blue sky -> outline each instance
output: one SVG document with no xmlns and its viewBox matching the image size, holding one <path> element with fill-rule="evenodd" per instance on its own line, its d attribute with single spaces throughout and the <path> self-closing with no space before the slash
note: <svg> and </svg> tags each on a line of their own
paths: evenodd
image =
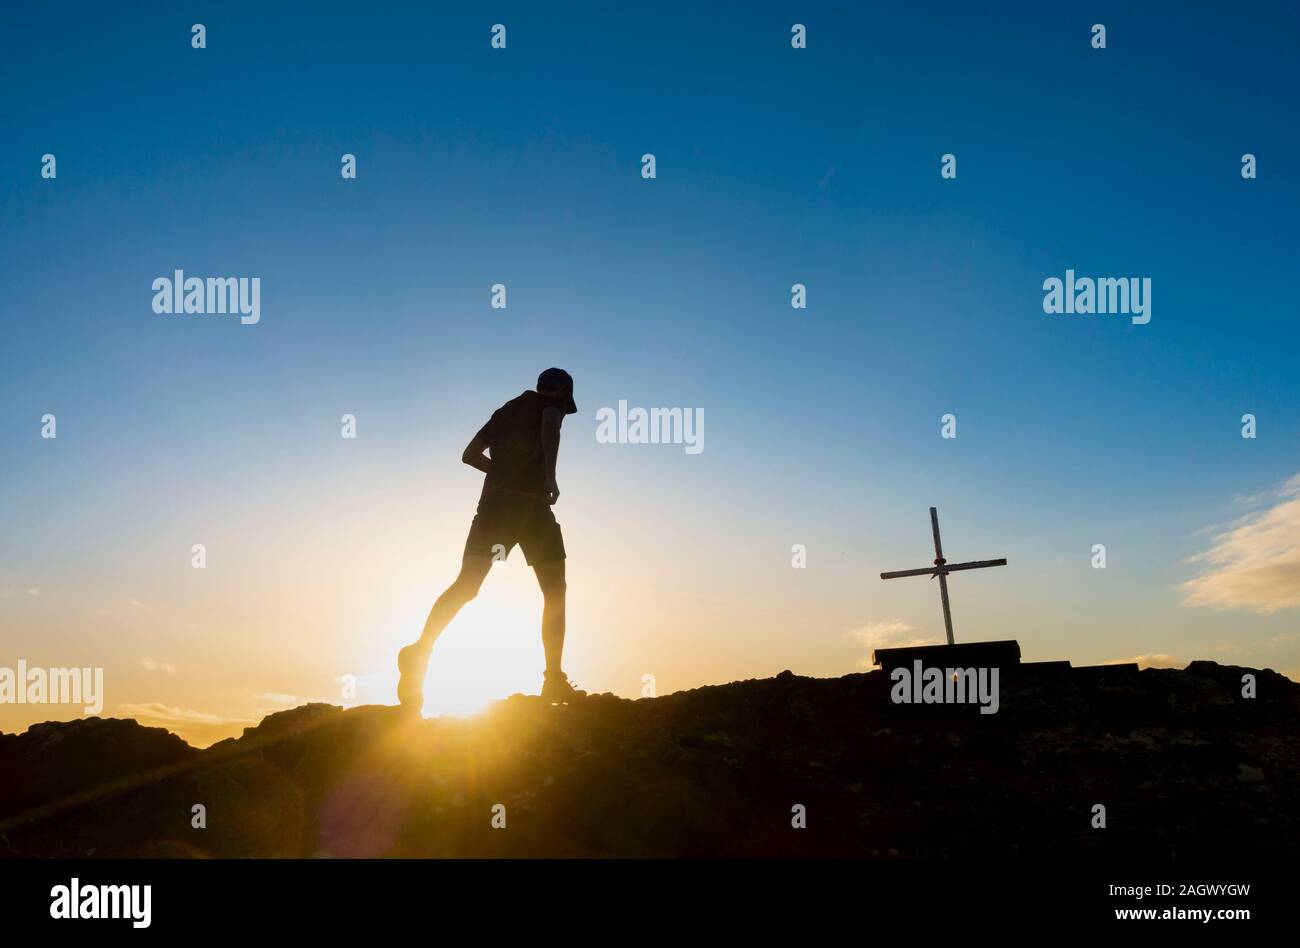
<svg viewBox="0 0 1300 948">
<path fill-rule="evenodd" d="M 953 557 L 1009 556 L 1010 569 L 953 582 L 958 638 L 1018 636 L 1029 658 L 1209 657 L 1300 670 L 1287 573 L 1274 610 L 1189 608 L 1178 591 L 1223 527 L 1286 505 L 1281 486 L 1300 471 L 1295 273 L 1297 235 L 1295 9 L 1284 3 L 1229 10 L 1195 4 L 995 4 L 946 9 L 798 3 L 636 8 L 502 4 L 482 13 L 384 5 L 198 4 L 74 5 L 61 14 L 7 4 L 0 36 L 0 209 L 3 213 L 0 444 L 5 462 L 0 617 L 15 648 L 73 662 L 115 640 L 106 662 L 180 654 L 168 707 L 182 708 L 187 668 L 209 714 L 238 716 L 243 692 L 314 694 L 341 665 L 377 675 L 453 571 L 479 484 L 456 457 L 489 412 L 554 363 L 574 373 L 581 413 L 566 423 L 559 509 L 570 551 L 571 653 L 590 686 L 635 694 L 639 667 L 663 667 L 661 689 L 779 671 L 850 672 L 876 627 L 942 635 L 935 593 L 922 579 L 882 585 L 876 573 L 927 562 L 927 506 L 938 504 Z M 236 662 L 266 601 L 312 613 L 290 640 L 319 642 L 299 680 L 214 691 L 211 667 Z M 190 275 L 261 277 L 261 324 L 155 316 L 150 282 L 180 266 Z M 1152 321 L 1044 315 L 1042 281 L 1065 272 L 1152 279 Z M 595 443 L 594 412 L 618 402 L 703 408 L 706 451 Z M 247 569 L 218 590 L 191 586 L 189 544 L 227 531 L 224 548 Z M 328 562 L 350 580 L 347 604 L 306 564 Z M 342 452 L 337 427 L 341 412 L 357 413 L 361 436 Z M 147 631 L 124 601 L 162 610 Z M 57 442 L 38 438 L 45 411 L 59 417 Z M 790 570 L 791 544 L 809 546 L 808 570 Z M 1089 567 L 1092 543 L 1109 547 L 1105 574 Z M 808 285 L 808 310 L 789 307 L 793 282 Z M 790 24 L 807 24 L 808 49 L 790 48 Z M 508 309 L 488 307 L 494 282 L 508 285 Z M 1259 438 L 1240 438 L 1242 413 L 1258 415 Z M 190 24 L 207 25 L 208 49 L 190 48 Z M 341 154 L 357 155 L 358 179 L 340 179 Z M 957 414 L 958 438 L 938 437 L 943 413 Z M 1107 49 L 1091 49 L 1089 26 L 1107 24 Z M 956 154 L 958 178 L 940 179 L 941 154 Z M 1240 177 L 1245 152 L 1258 156 L 1258 180 Z M 58 157 L 58 179 L 39 177 L 45 152 Z M 507 49 L 488 46 L 495 22 L 507 25 Z M 645 152 L 657 156 L 657 180 L 639 176 Z M 156 700 L 143 680 L 123 703 Z"/>
</svg>

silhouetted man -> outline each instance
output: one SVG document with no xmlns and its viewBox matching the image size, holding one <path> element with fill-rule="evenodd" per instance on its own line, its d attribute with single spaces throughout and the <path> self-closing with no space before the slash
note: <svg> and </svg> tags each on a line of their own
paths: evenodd
<svg viewBox="0 0 1300 948">
<path fill-rule="evenodd" d="M 550 508 L 560 496 L 555 473 L 563 416 L 576 413 L 571 375 L 559 368 L 550 368 L 540 374 L 535 391 L 526 391 L 499 408 L 466 447 L 461 460 L 485 474 L 483 490 L 466 541 L 460 574 L 433 605 L 419 641 L 400 650 L 398 657 L 399 673 L 398 698 L 404 706 L 418 710 L 422 707 L 424 681 L 434 641 L 464 605 L 474 598 L 496 558 L 504 559 L 517 542 L 536 574 L 544 597 L 542 633 L 546 664 L 542 697 L 553 703 L 564 703 L 585 693 L 574 689 L 560 668 L 565 630 L 565 551 L 561 530 Z"/>
</svg>

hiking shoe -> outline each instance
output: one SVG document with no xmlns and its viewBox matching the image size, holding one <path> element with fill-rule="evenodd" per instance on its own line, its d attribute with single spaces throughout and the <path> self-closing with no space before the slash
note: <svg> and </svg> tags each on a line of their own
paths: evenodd
<svg viewBox="0 0 1300 948">
<path fill-rule="evenodd" d="M 416 643 L 402 648 L 398 654 L 399 681 L 397 688 L 398 700 L 402 706 L 417 713 L 422 710 L 424 681 L 427 671 L 431 650 L 420 643 Z"/>
<path fill-rule="evenodd" d="M 541 694 L 542 699 L 551 704 L 570 704 L 586 696 L 586 692 L 575 688 L 563 673 L 546 673 Z"/>
</svg>

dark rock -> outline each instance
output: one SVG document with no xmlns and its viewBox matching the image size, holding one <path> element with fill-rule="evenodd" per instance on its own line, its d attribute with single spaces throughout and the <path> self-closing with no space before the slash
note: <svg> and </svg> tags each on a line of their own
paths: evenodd
<svg viewBox="0 0 1300 948">
<path fill-rule="evenodd" d="M 931 715 L 889 702 L 889 680 L 880 672 L 817 680 L 792 673 L 633 701 L 602 694 L 562 709 L 514 695 L 478 718 L 421 721 L 392 708 L 309 705 L 273 715 L 235 738 L 199 752 L 169 733 L 127 721 L 98 719 L 35 725 L 22 735 L 0 735 L 0 856 L 295 856 L 320 858 L 386 856 L 867 856 L 875 858 L 1028 858 L 1093 854 L 1169 859 L 1283 856 L 1293 851 L 1300 800 L 1300 687 L 1274 672 L 1196 662 L 1187 668 L 1083 674 L 1026 665 L 1004 682 L 998 714 Z M 1107 806 L 1107 829 L 1091 830 L 1091 807 Z M 494 805 L 507 806 L 507 830 L 490 828 Z M 1241 697 L 1241 676 L 1256 675 L 1258 697 Z M 206 806 L 207 829 L 191 828 L 193 805 Z M 794 806 L 806 807 L 807 829 L 791 828 Z"/>
</svg>

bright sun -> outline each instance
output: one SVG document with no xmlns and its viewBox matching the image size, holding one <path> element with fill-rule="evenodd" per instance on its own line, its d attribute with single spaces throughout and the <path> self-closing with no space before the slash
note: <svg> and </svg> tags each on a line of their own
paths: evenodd
<svg viewBox="0 0 1300 948">
<path fill-rule="evenodd" d="M 517 550 L 510 560 L 493 568 L 476 599 L 463 609 L 438 640 L 434 648 L 425 690 L 424 716 L 467 715 L 482 711 L 489 702 L 517 693 L 537 694 L 541 686 L 544 658 L 540 634 L 542 599 L 533 572 L 524 565 L 522 556 Z"/>
</svg>

